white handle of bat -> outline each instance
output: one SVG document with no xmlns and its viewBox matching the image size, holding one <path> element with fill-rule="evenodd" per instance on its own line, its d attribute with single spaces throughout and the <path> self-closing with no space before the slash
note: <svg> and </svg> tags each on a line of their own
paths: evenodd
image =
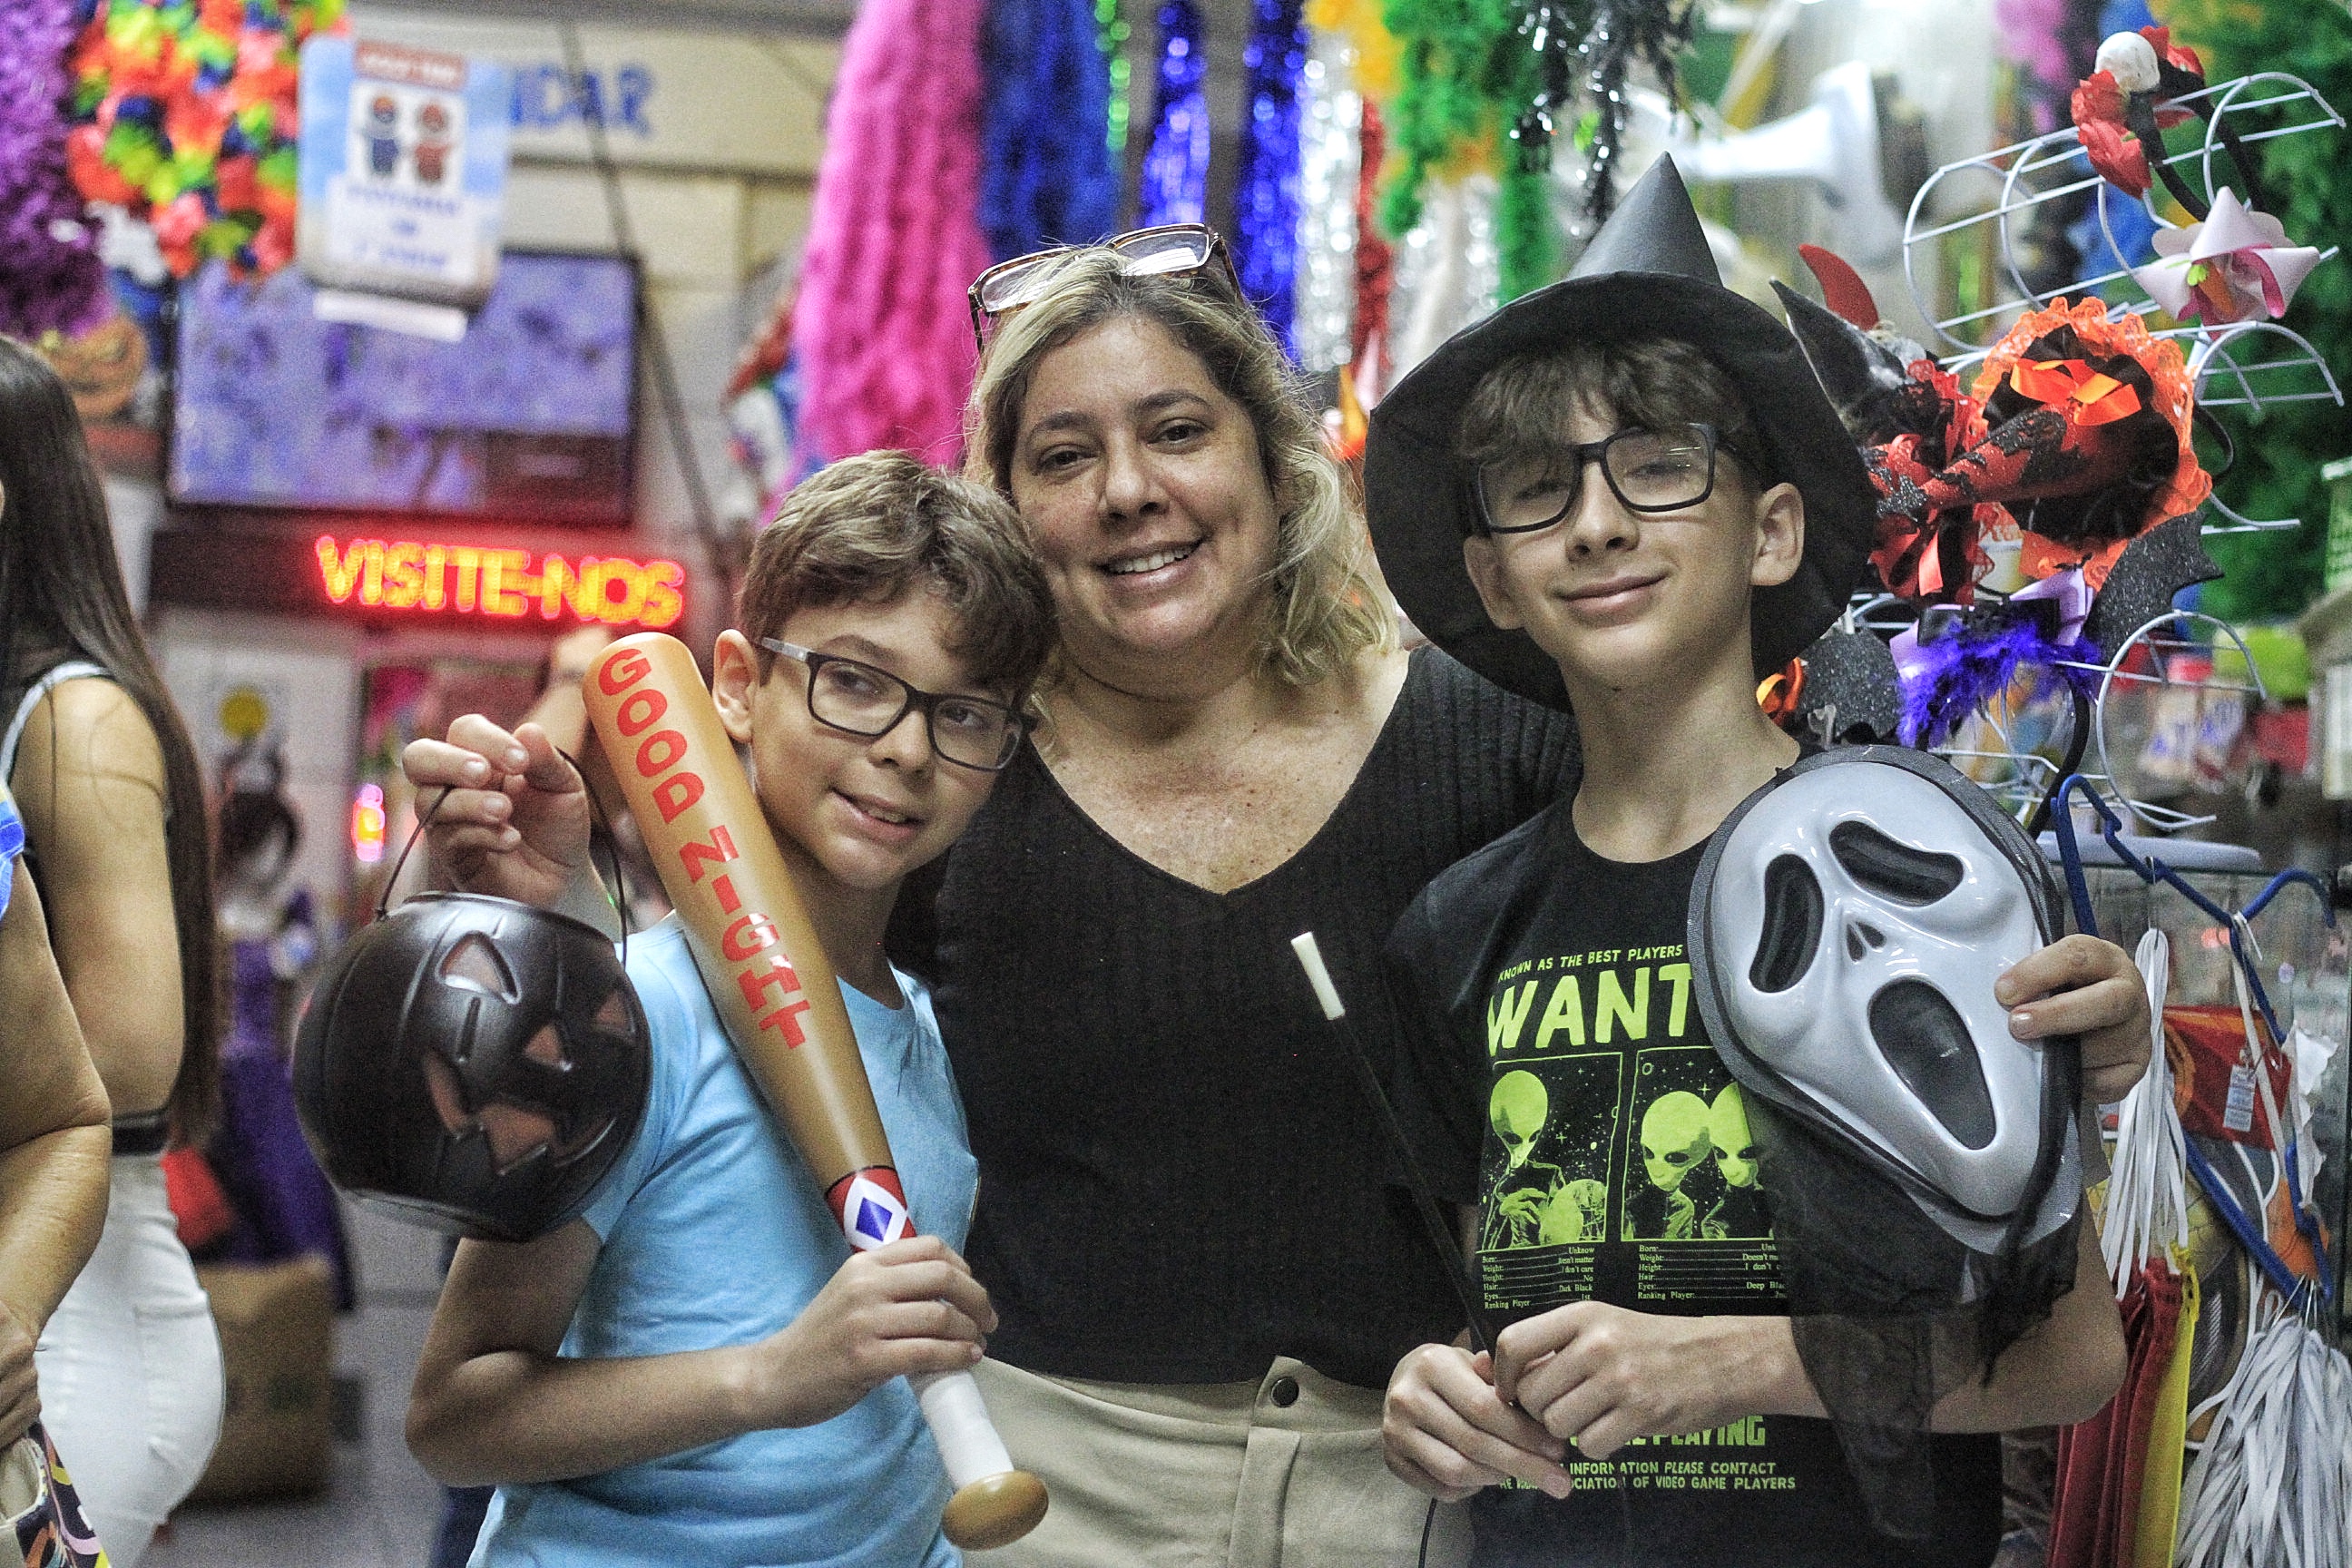
<svg viewBox="0 0 2352 1568">
<path fill-rule="evenodd" d="M 1048 1500 L 1044 1484 L 1032 1475 L 1016 1469 L 987 1412 L 976 1382 L 968 1370 L 908 1375 L 955 1491 L 943 1514 L 941 1530 L 950 1542 L 965 1550 L 985 1550 L 1004 1545 L 1027 1534 L 1045 1514 Z"/>
<path fill-rule="evenodd" d="M 1013 1470 L 1012 1460 L 988 1414 L 974 1378 L 968 1371 L 909 1374 L 924 1415 L 933 1433 L 952 1486 L 961 1489 L 975 1481 Z"/>
</svg>

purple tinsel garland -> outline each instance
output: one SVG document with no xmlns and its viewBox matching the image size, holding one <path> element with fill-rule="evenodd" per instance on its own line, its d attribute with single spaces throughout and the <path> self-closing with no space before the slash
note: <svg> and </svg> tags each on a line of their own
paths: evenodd
<svg viewBox="0 0 2352 1568">
<path fill-rule="evenodd" d="M 2011 622 L 1989 634 L 1965 630 L 1918 644 L 1916 651 L 1901 658 L 1902 742 L 1908 746 L 1942 744 L 1970 713 L 2010 689 L 2021 670 L 2032 671 L 2036 699 L 2069 683 L 2087 692 L 2093 673 L 2058 662 L 2063 660 L 2096 667 L 2104 658 L 2095 647 L 2084 641 L 2055 642 L 2045 637 L 2038 624 L 2029 619 Z"/>
<path fill-rule="evenodd" d="M 1141 172 L 1138 226 L 1204 221 L 1210 144 L 1209 122 L 1203 86 L 1206 64 L 1202 16 L 1197 0 L 1165 0 L 1159 11 L 1161 45 L 1155 104 L 1155 124 Z"/>
<path fill-rule="evenodd" d="M 75 0 L 15 0 L 13 37 L 0 48 L 0 332 L 33 339 L 52 329 L 70 335 L 95 325 L 107 316 L 110 300 L 104 269 L 97 255 L 98 233 L 67 173 L 65 110 L 70 87 L 64 58 L 79 30 Z"/>
<path fill-rule="evenodd" d="M 1299 223 L 1300 89 L 1307 56 L 1303 0 L 1255 0 L 1255 24 L 1245 52 L 1247 116 L 1244 124 L 1235 200 L 1234 266 L 1245 295 L 1258 303 L 1271 332 L 1293 353 L 1294 291 Z"/>
</svg>

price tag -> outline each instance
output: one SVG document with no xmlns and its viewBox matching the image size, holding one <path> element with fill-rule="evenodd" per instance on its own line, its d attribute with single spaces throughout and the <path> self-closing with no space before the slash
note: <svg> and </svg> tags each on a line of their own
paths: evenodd
<svg viewBox="0 0 2352 1568">
<path fill-rule="evenodd" d="M 2231 1132 L 2244 1133 L 2252 1127 L 2255 1093 L 2254 1070 L 2242 1062 L 2233 1066 L 2222 1124 Z"/>
</svg>

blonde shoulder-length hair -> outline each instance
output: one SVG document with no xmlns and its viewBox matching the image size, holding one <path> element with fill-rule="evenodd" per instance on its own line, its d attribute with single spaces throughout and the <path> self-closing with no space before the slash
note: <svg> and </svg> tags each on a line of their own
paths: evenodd
<svg viewBox="0 0 2352 1568">
<path fill-rule="evenodd" d="M 1389 651 L 1397 644 L 1394 612 L 1367 562 L 1367 542 L 1350 505 L 1344 478 L 1329 456 L 1288 362 L 1253 309 L 1214 276 L 1136 276 L 1126 271 L 1117 253 L 1097 246 L 1072 252 L 1034 302 L 1003 317 L 982 360 L 966 412 L 966 474 L 1009 497 L 1021 411 L 1030 383 L 1045 354 L 1115 318 L 1139 317 L 1158 324 L 1201 363 L 1214 384 L 1247 412 L 1279 515 L 1276 559 L 1269 574 L 1272 605 L 1259 644 L 1260 670 L 1294 687 L 1307 687 L 1339 673 L 1367 651 Z"/>
</svg>

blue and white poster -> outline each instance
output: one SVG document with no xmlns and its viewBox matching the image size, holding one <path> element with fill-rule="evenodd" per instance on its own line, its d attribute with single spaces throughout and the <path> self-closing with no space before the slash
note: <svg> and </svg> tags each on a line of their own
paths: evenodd
<svg viewBox="0 0 2352 1568">
<path fill-rule="evenodd" d="M 378 42 L 320 36 L 306 44 L 301 58 L 298 256 L 305 273 L 324 288 L 472 310 L 488 296 L 498 274 L 507 167 L 511 72 L 497 62 Z"/>
</svg>

